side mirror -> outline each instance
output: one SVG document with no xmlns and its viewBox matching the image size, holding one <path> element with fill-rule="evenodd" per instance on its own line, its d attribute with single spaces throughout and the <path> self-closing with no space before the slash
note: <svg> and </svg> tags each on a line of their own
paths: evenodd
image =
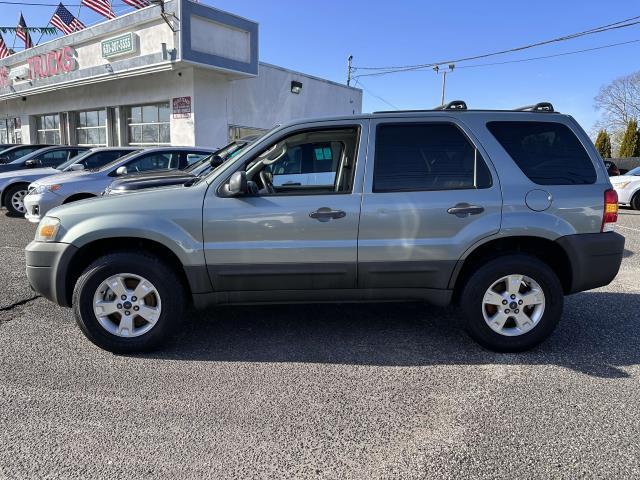
<svg viewBox="0 0 640 480">
<path fill-rule="evenodd" d="M 224 163 L 224 159 L 219 155 L 213 155 L 211 159 L 210 158 L 210 163 L 211 167 L 216 168 L 223 164 Z"/>
<path fill-rule="evenodd" d="M 246 173 L 245 171 L 240 171 L 234 173 L 231 177 L 226 187 L 227 193 L 230 196 L 239 196 L 248 194 L 248 189 Z"/>
<path fill-rule="evenodd" d="M 122 166 L 118 168 L 117 167 L 116 174 L 118 176 L 126 175 L 128 173 L 127 168 L 126 166 Z"/>
<path fill-rule="evenodd" d="M 9 157 L 7 156 L 0 156 L 0 164 L 5 164 L 9 162 Z"/>
<path fill-rule="evenodd" d="M 25 161 L 25 166 L 28 168 L 33 168 L 38 166 L 39 165 L 39 161 L 34 159 L 30 159 L 30 160 Z"/>
<path fill-rule="evenodd" d="M 85 169 L 85 167 L 83 164 L 77 163 L 76 164 L 72 164 L 68 169 L 70 171 L 81 171 Z"/>
</svg>

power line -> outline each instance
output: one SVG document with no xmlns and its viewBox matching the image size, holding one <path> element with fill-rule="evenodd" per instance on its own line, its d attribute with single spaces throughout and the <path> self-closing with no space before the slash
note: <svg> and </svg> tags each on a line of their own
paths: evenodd
<svg viewBox="0 0 640 480">
<path fill-rule="evenodd" d="M 374 93 L 367 88 L 357 79 L 355 81 L 355 85 L 360 85 L 360 86 L 365 92 L 383 102 L 392 108 L 396 110 L 399 110 L 400 108 L 387 100 Z"/>
<path fill-rule="evenodd" d="M 621 46 L 632 44 L 640 42 L 640 39 L 610 44 L 584 49 L 547 55 L 542 56 L 496 62 L 456 66 L 456 69 L 474 68 L 496 66 L 507 64 L 520 63 L 546 59 L 571 55 L 583 53 Z M 428 69 L 417 69 L 412 71 L 422 72 Z"/>
<path fill-rule="evenodd" d="M 520 51 L 544 45 L 570 40 L 584 36 L 632 26 L 640 24 L 640 16 L 636 16 L 583 31 L 534 43 L 499 51 L 449 60 L 413 65 L 390 67 L 354 67 L 355 70 L 370 70 L 375 72 L 356 75 L 356 77 L 377 76 L 406 71 L 417 70 L 432 67 L 436 65 L 462 62 Z"/>
</svg>

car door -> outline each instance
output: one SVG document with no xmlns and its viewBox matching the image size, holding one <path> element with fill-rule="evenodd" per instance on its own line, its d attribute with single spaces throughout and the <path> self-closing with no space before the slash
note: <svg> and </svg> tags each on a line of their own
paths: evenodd
<svg viewBox="0 0 640 480">
<path fill-rule="evenodd" d="M 424 119 L 379 119 L 372 121 L 369 158 L 362 206 L 358 250 L 358 283 L 361 288 L 419 288 L 446 289 L 455 265 L 467 248 L 484 237 L 498 233 L 501 220 L 502 198 L 497 175 L 486 153 L 465 126 L 453 118 L 440 116 Z"/>
<path fill-rule="evenodd" d="M 312 123 L 285 129 L 269 137 L 252 150 L 257 154 L 240 156 L 229 168 L 225 169 L 207 191 L 203 211 L 203 226 L 205 259 L 214 288 L 218 291 L 329 290 L 356 287 L 357 251 L 357 237 L 368 130 L 368 120 L 354 120 L 347 123 L 331 122 Z M 268 153 L 273 146 L 286 145 L 289 152 L 301 146 L 308 155 L 309 147 L 319 138 L 334 142 L 336 159 L 333 169 L 333 185 L 301 185 L 281 187 L 277 177 L 283 162 L 289 161 L 285 154 L 271 165 L 256 166 L 261 155 Z M 233 172 L 245 170 L 248 165 L 248 182 L 254 182 L 259 192 L 255 195 L 232 197 L 223 195 L 223 188 Z M 264 179 L 272 176 L 274 189 L 271 193 L 265 188 Z"/>
</svg>

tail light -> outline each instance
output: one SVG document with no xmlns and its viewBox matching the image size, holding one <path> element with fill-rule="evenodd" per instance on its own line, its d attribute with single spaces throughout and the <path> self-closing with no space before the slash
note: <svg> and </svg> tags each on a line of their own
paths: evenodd
<svg viewBox="0 0 640 480">
<path fill-rule="evenodd" d="M 616 190 L 610 189 L 604 192 L 604 209 L 602 225 L 601 230 L 602 232 L 613 231 L 615 223 L 617 222 L 618 216 L 618 196 Z"/>
</svg>

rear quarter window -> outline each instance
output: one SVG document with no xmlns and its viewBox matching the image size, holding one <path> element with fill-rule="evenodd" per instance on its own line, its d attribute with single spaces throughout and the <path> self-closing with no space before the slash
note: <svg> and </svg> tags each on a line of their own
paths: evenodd
<svg viewBox="0 0 640 480">
<path fill-rule="evenodd" d="M 597 176 L 594 166 L 587 152 L 575 134 L 564 124 L 553 122 L 504 122 L 496 121 L 487 123 L 487 128 L 498 141 L 521 170 L 532 182 L 542 185 L 567 185 L 590 184 L 596 183 Z"/>
</svg>

